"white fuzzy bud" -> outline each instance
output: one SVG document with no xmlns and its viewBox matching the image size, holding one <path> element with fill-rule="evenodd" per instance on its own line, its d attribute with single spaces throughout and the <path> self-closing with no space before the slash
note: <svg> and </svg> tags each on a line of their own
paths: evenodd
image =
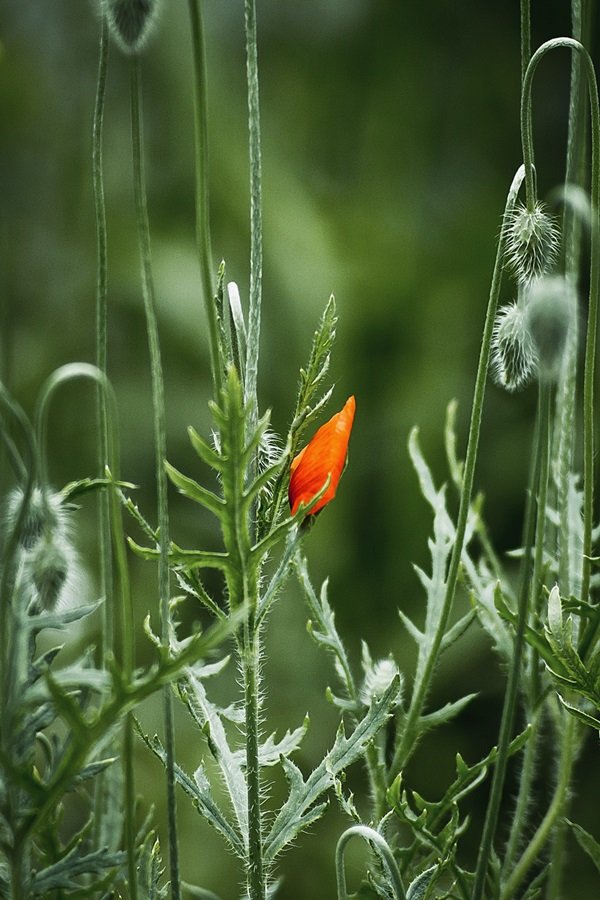
<svg viewBox="0 0 600 900">
<path fill-rule="evenodd" d="M 496 318 L 493 331 L 491 367 L 493 376 L 497 383 L 510 392 L 517 390 L 525 386 L 536 371 L 537 359 L 536 349 L 521 306 L 516 303 L 511 303 L 500 310 Z"/>
<path fill-rule="evenodd" d="M 555 380 L 559 375 L 571 329 L 575 320 L 576 306 L 576 294 L 570 282 L 564 276 L 547 276 L 536 280 L 530 285 L 524 312 L 526 325 L 534 345 L 538 361 L 538 372 L 541 378 Z"/>
<path fill-rule="evenodd" d="M 383 658 L 370 665 L 366 671 L 364 681 L 360 693 L 360 699 L 365 705 L 369 705 L 376 699 L 382 696 L 395 678 L 399 673 L 398 667 L 392 657 Z"/>
<path fill-rule="evenodd" d="M 101 0 L 101 9 L 106 16 L 110 31 L 120 48 L 127 54 L 133 54 L 138 53 L 146 42 L 156 22 L 159 6 L 159 0 Z"/>
<path fill-rule="evenodd" d="M 554 219 L 547 214 L 543 205 L 537 202 L 531 211 L 522 205 L 517 206 L 511 216 L 507 225 L 505 255 L 507 266 L 511 269 L 519 283 L 525 285 L 549 271 L 555 262 L 559 247 L 559 232 Z"/>
</svg>

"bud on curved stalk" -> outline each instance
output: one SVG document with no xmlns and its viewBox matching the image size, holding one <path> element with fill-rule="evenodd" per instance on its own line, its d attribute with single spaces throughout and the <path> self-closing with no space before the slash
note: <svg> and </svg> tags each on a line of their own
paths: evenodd
<svg viewBox="0 0 600 900">
<path fill-rule="evenodd" d="M 52 537 L 46 540 L 39 541 L 32 553 L 29 560 L 29 566 L 36 595 L 34 602 L 35 611 L 53 611 L 57 605 L 66 582 L 69 569 L 68 565 L 67 554 L 56 539 Z"/>
<path fill-rule="evenodd" d="M 576 305 L 576 296 L 573 286 L 564 276 L 546 276 L 533 282 L 528 292 L 524 315 L 527 329 L 535 348 L 539 378 L 552 381 L 558 378 L 567 347 L 567 343 L 575 315 Z"/>
<path fill-rule="evenodd" d="M 554 219 L 547 214 L 543 204 L 536 202 L 531 211 L 524 205 L 517 206 L 511 216 L 507 227 L 505 257 L 507 266 L 511 269 L 519 283 L 525 285 L 549 271 L 556 260 L 559 247 L 559 232 Z"/>
<path fill-rule="evenodd" d="M 107 20 L 111 34 L 122 51 L 128 54 L 138 53 L 144 46 L 155 24 L 159 7 L 159 0 L 100 0 L 100 7 Z"/>
<path fill-rule="evenodd" d="M 493 376 L 497 383 L 510 392 L 521 389 L 530 381 L 536 370 L 537 360 L 536 348 L 527 324 L 525 310 L 517 303 L 512 303 L 503 307 L 496 316 L 492 339 L 491 367 Z"/>
</svg>

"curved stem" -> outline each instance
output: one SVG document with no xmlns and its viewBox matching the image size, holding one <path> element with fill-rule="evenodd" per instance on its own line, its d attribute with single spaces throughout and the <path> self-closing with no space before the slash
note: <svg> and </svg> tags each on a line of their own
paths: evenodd
<svg viewBox="0 0 600 900">
<path fill-rule="evenodd" d="M 477 371 L 464 469 L 455 539 L 448 571 L 444 601 L 437 631 L 432 642 L 431 650 L 419 686 L 412 696 L 403 731 L 388 774 L 388 783 L 392 782 L 398 772 L 403 768 L 415 745 L 415 731 L 429 687 L 452 606 L 457 583 L 471 499 L 491 349 L 491 343 L 502 278 L 502 269 L 506 232 L 506 224 L 514 208 L 524 176 L 524 170 L 521 165 L 514 177 L 507 196 L 500 238 L 497 249 Z"/>
<path fill-rule="evenodd" d="M 379 854 L 388 872 L 394 893 L 394 900 L 406 900 L 406 894 L 399 869 L 389 846 L 384 837 L 372 828 L 362 825 L 350 826 L 341 836 L 336 847 L 336 871 L 338 900 L 348 900 L 344 862 L 345 849 L 350 839 L 354 836 L 358 836 L 369 842 Z"/>
<path fill-rule="evenodd" d="M 540 503 L 545 497 L 544 481 L 547 483 L 548 463 L 549 385 L 542 383 L 540 387 L 538 413 L 539 428 L 534 451 L 534 463 L 531 482 L 532 486 L 528 500 L 525 522 L 524 553 L 520 582 L 517 625 L 501 721 L 498 743 L 498 752 L 478 856 L 472 895 L 472 900 L 482 900 L 502 796 L 508 759 L 508 747 L 510 742 L 516 708 L 524 647 L 524 636 L 527 623 L 529 602 L 531 589 L 532 559 L 535 531 L 534 497 L 539 485 L 540 495 L 538 499 L 538 523 L 545 512 Z M 533 590 L 537 593 L 538 585 L 534 581 Z"/>
<path fill-rule="evenodd" d="M 149 227 L 142 146 L 141 79 L 139 58 L 133 57 L 131 64 L 131 122 L 134 186 L 141 268 L 142 285 L 151 367 L 159 538 L 158 582 L 161 624 L 161 638 L 166 648 L 169 648 L 169 568 L 168 563 L 169 523 L 167 499 L 167 482 L 164 464 L 166 456 L 166 434 L 164 386 L 157 322 L 154 283 L 152 271 Z M 172 725 L 172 694 L 166 687 L 163 691 L 163 702 L 165 721 L 165 734 L 169 851 L 172 898 L 180 899 L 179 856 L 177 834 L 174 763 L 174 737 Z"/>
<path fill-rule="evenodd" d="M 96 364 L 99 370 L 106 375 L 107 363 L 107 233 L 104 191 L 103 156 L 102 142 L 109 40 L 106 17 L 102 16 L 96 93 L 93 122 L 92 143 L 92 175 L 96 229 L 97 274 L 96 289 Z M 112 570 L 110 548 L 109 502 L 107 494 L 103 490 L 98 497 L 98 522 L 101 583 L 101 594 L 104 598 L 103 609 L 103 627 L 101 635 L 100 657 L 103 665 L 108 652 L 112 651 L 114 626 L 112 588 Z M 109 456 L 108 417 L 105 393 L 99 385 L 97 393 L 98 447 L 98 475 L 103 478 L 106 467 L 111 464 Z"/>
<path fill-rule="evenodd" d="M 188 4 L 191 28 L 194 74 L 194 122 L 195 138 L 194 147 L 195 175 L 196 237 L 203 294 L 209 329 L 211 366 L 216 398 L 219 398 L 222 384 L 222 372 L 219 354 L 218 324 L 214 296 L 209 206 L 208 129 L 206 57 L 202 11 L 199 0 L 189 0 Z"/>
</svg>

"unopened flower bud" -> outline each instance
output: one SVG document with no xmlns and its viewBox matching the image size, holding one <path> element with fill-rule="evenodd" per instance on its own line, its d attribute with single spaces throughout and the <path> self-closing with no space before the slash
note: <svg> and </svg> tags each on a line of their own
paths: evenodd
<svg viewBox="0 0 600 900">
<path fill-rule="evenodd" d="M 36 487 L 31 493 L 27 509 L 21 527 L 19 538 L 19 543 L 23 549 L 30 550 L 40 539 L 44 533 L 56 527 L 57 521 L 57 515 L 56 510 L 60 502 L 53 493 L 44 495 L 40 489 Z M 20 514 L 24 496 L 22 488 L 15 488 L 7 498 L 4 529 L 7 531 L 13 528 Z"/>
<path fill-rule="evenodd" d="M 535 371 L 537 359 L 535 346 L 527 325 L 523 309 L 516 303 L 511 303 L 500 310 L 495 320 L 492 342 L 492 373 L 495 380 L 510 392 L 520 389 L 526 385 Z"/>
<path fill-rule="evenodd" d="M 55 540 L 50 539 L 39 542 L 32 554 L 29 561 L 31 575 L 37 594 L 37 606 L 46 611 L 52 611 L 56 607 L 67 578 L 68 570 L 67 555 Z"/>
<path fill-rule="evenodd" d="M 383 658 L 370 665 L 366 672 L 365 677 L 360 693 L 360 699 L 365 705 L 369 705 L 376 699 L 383 695 L 399 672 L 398 668 L 392 657 Z"/>
<path fill-rule="evenodd" d="M 543 205 L 537 202 L 531 210 L 521 204 L 514 210 L 507 227 L 505 256 L 507 264 L 513 272 L 519 283 L 526 284 L 548 272 L 555 262 L 559 247 L 559 233 L 554 220 L 547 214 Z"/>
<path fill-rule="evenodd" d="M 108 25 L 112 34 L 120 48 L 126 53 L 135 54 L 142 48 L 153 28 L 156 20 L 159 6 L 159 0 L 101 0 L 102 9 L 107 18 Z"/>
<path fill-rule="evenodd" d="M 538 370 L 540 377 L 551 380 L 556 379 L 559 375 L 571 327 L 574 320 L 576 308 L 576 294 L 570 282 L 564 276 L 547 276 L 533 282 L 528 292 L 525 313 L 527 329 L 531 336 L 538 360 Z"/>
</svg>

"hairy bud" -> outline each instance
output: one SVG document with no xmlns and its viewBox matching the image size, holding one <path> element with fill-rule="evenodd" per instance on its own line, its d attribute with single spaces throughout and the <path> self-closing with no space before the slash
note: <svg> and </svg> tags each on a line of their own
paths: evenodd
<svg viewBox="0 0 600 900">
<path fill-rule="evenodd" d="M 60 498 L 56 495 L 49 493 L 44 495 L 40 489 L 36 487 L 32 491 L 19 536 L 19 545 L 26 550 L 31 549 L 41 538 L 44 533 L 56 527 L 57 523 L 57 514 L 60 504 Z M 24 495 L 21 488 L 17 488 L 8 495 L 4 517 L 4 533 L 13 529 L 20 514 Z"/>
<path fill-rule="evenodd" d="M 554 220 L 547 214 L 543 205 L 537 202 L 531 211 L 521 204 L 514 211 L 507 225 L 505 257 L 507 265 L 513 272 L 519 283 L 526 284 L 548 272 L 555 262 L 559 247 L 559 233 Z"/>
<path fill-rule="evenodd" d="M 538 371 L 541 378 L 553 380 L 558 377 L 565 352 L 570 331 L 575 319 L 576 303 L 576 294 L 570 282 L 564 276 L 546 276 L 533 282 L 528 292 L 524 315 L 528 332 L 531 336 L 538 360 Z"/>
<path fill-rule="evenodd" d="M 495 320 L 492 342 L 492 374 L 497 383 L 510 392 L 520 389 L 526 385 L 536 370 L 537 359 L 536 350 L 531 334 L 527 326 L 523 309 L 516 303 L 511 303 L 500 310 Z"/>
<path fill-rule="evenodd" d="M 37 596 L 37 607 L 43 610 L 52 611 L 56 607 L 67 578 L 68 570 L 68 563 L 66 554 L 57 541 L 52 538 L 38 542 L 29 559 L 30 572 Z"/>
<path fill-rule="evenodd" d="M 395 678 L 399 673 L 398 667 L 391 656 L 386 658 L 378 660 L 365 667 L 365 678 L 360 693 L 360 699 L 365 705 L 369 705 L 376 699 L 382 696 Z"/>
<path fill-rule="evenodd" d="M 140 51 L 148 38 L 156 21 L 159 5 L 159 0 L 101 0 L 101 8 L 105 15 L 111 32 L 118 45 L 125 53 L 134 54 Z"/>
</svg>

